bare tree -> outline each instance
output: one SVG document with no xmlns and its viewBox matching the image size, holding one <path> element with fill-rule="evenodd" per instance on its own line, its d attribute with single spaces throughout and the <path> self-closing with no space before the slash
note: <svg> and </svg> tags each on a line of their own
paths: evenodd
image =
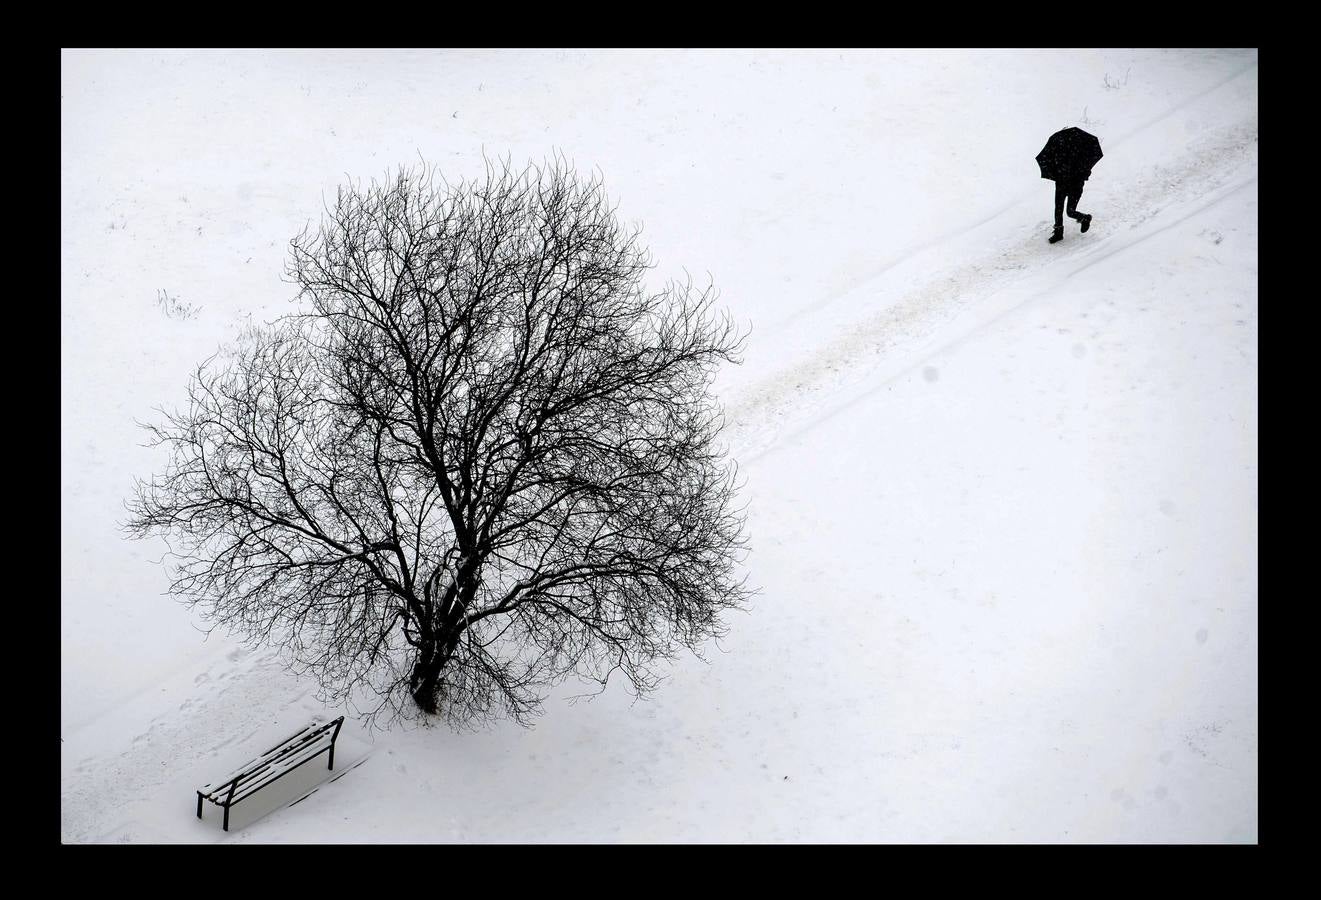
<svg viewBox="0 0 1321 900">
<path fill-rule="evenodd" d="M 678 282 L 650 291 L 643 278 L 652 265 L 635 228 L 621 227 L 598 178 L 582 179 L 561 159 L 542 166 L 488 165 L 485 181 L 450 186 L 424 165 L 380 184 L 342 188 L 320 224 L 292 240 L 288 273 L 299 288 L 299 311 L 244 335 L 235 347 L 200 365 L 190 384 L 188 407 L 147 428 L 171 453 L 164 473 L 138 483 L 127 528 L 133 535 L 164 534 L 173 546 L 172 591 L 203 610 L 208 623 L 284 648 L 296 668 L 316 674 L 329 694 L 344 699 L 367 687 L 379 712 L 439 714 L 457 727 L 506 714 L 526 724 L 550 686 L 572 673 L 603 685 L 618 670 L 640 696 L 657 685 L 657 663 L 722 632 L 721 613 L 740 606 L 748 594 L 736 571 L 743 544 L 741 517 L 733 507 L 736 472 L 717 441 L 724 420 L 708 388 L 719 363 L 737 360 L 743 339 L 728 316 L 714 312 L 715 293 Z"/>
</svg>

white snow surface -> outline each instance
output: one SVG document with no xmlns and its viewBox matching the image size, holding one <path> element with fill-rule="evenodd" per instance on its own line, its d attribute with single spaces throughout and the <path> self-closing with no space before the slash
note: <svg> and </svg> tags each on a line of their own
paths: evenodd
<svg viewBox="0 0 1321 900">
<path fill-rule="evenodd" d="M 1258 830 L 1257 51 L 655 51 L 67 51 L 62 55 L 61 830 L 65 842 L 1256 842 Z M 660 279 L 710 273 L 729 311 L 752 330 L 745 365 L 722 372 L 716 386 L 731 421 L 726 440 L 744 475 L 751 549 L 744 570 L 759 593 L 720 643 L 675 664 L 657 694 L 636 704 L 620 683 L 585 703 L 575 682 L 555 690 L 533 729 L 507 723 L 466 735 L 435 727 L 369 731 L 263 649 L 244 648 L 165 595 L 164 542 L 126 540 L 119 528 L 133 481 L 162 465 L 136 425 L 181 402 L 190 371 L 243 325 L 287 311 L 292 289 L 281 277 L 286 243 L 346 178 L 371 179 L 424 156 L 454 179 L 481 175 L 482 155 L 541 160 L 555 152 L 601 174 L 624 219 L 643 222 Z M 197 821 L 194 791 L 307 723 L 345 713 L 333 774 L 314 764 L 240 805 L 228 834 L 212 808 Z M 1105 153 L 1079 204 L 1095 224 L 1048 246 L 1053 191 L 1032 160 L 1051 132 L 1075 124 L 1100 136 Z M 201 310 L 191 318 L 165 315 L 159 291 Z"/>
</svg>

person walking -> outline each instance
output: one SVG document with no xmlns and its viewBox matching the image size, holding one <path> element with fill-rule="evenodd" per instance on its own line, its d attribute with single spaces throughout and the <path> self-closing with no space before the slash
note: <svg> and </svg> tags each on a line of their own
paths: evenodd
<svg viewBox="0 0 1321 900">
<path fill-rule="evenodd" d="M 1048 243 L 1055 243 L 1063 239 L 1063 212 L 1080 223 L 1080 233 L 1088 232 L 1093 216 L 1077 211 L 1077 203 L 1083 191 L 1084 183 L 1090 175 L 1089 171 L 1079 176 L 1073 176 L 1056 179 L 1054 218 L 1054 229 Z"/>
<path fill-rule="evenodd" d="M 1066 211 L 1069 217 L 1079 222 L 1081 232 L 1088 232 L 1092 219 L 1091 214 L 1077 212 L 1077 204 L 1094 166 L 1103 156 L 1098 138 L 1076 127 L 1069 127 L 1053 134 L 1036 158 L 1040 168 L 1042 178 L 1055 181 L 1055 201 L 1054 228 L 1048 243 L 1055 243 L 1063 240 L 1063 216 Z"/>
</svg>

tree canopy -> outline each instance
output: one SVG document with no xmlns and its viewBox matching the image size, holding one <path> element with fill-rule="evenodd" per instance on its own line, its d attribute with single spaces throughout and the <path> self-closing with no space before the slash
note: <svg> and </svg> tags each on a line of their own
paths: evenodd
<svg viewBox="0 0 1321 900">
<path fill-rule="evenodd" d="M 424 164 L 381 183 L 341 187 L 320 223 L 292 240 L 287 273 L 298 289 L 297 312 L 246 333 L 236 346 L 199 366 L 189 386 L 188 404 L 148 428 L 170 455 L 164 472 L 138 483 L 128 527 L 135 535 L 162 534 L 172 542 L 172 591 L 201 608 L 208 623 L 284 649 L 296 669 L 313 672 L 331 695 L 378 697 L 374 712 L 438 714 L 457 727 L 504 715 L 528 722 L 550 686 L 572 674 L 603 684 L 618 671 L 640 695 L 657 685 L 658 663 L 723 632 L 722 615 L 748 597 L 737 569 L 744 543 L 734 466 L 718 443 L 723 419 L 709 387 L 719 364 L 737 361 L 743 338 L 729 316 L 717 312 L 715 290 L 674 281 L 653 289 L 645 278 L 653 266 L 636 229 L 622 226 L 598 178 L 584 179 L 559 159 L 542 166 L 489 165 L 484 180 L 450 185 Z"/>
</svg>

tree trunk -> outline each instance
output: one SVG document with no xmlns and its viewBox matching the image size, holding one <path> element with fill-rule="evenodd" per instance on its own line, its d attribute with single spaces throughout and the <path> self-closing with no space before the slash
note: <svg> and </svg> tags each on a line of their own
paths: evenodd
<svg viewBox="0 0 1321 900">
<path fill-rule="evenodd" d="M 429 714 L 435 714 L 439 711 L 438 694 L 443 670 L 454 654 L 462 631 L 461 625 L 448 634 L 442 633 L 436 640 L 424 642 L 420 647 L 410 680 L 410 690 L 415 701 L 422 710 Z"/>
<path fill-rule="evenodd" d="M 437 693 L 440 676 L 444 663 L 441 659 L 435 642 L 429 641 L 421 645 L 410 679 L 410 690 L 415 701 L 424 712 L 431 714 L 438 712 Z"/>
<path fill-rule="evenodd" d="M 427 630 L 418 650 L 418 654 L 410 680 L 410 690 L 415 701 L 422 710 L 430 715 L 439 712 L 438 692 L 441 682 L 441 673 L 454 654 L 465 626 L 464 611 L 473 603 L 479 582 L 475 566 L 462 568 L 457 572 L 458 592 L 457 601 L 448 612 L 449 621 L 441 623 L 437 631 Z"/>
</svg>

